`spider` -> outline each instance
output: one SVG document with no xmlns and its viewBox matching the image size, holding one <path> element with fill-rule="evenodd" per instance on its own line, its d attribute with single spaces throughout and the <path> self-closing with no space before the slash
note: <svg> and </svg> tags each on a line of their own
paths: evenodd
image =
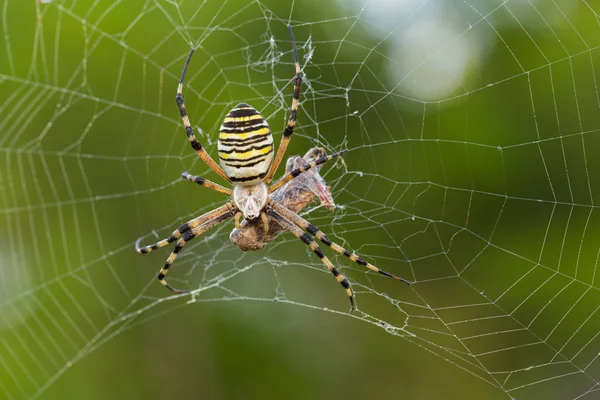
<svg viewBox="0 0 600 400">
<path fill-rule="evenodd" d="M 186 243 L 233 217 L 235 221 L 235 227 L 239 230 L 241 217 L 250 222 L 260 222 L 265 233 L 269 230 L 269 217 L 306 244 L 319 258 L 345 290 L 350 302 L 352 312 L 356 309 L 354 294 L 347 279 L 338 271 L 309 234 L 314 236 L 334 251 L 367 268 L 388 277 L 410 284 L 407 280 L 386 272 L 333 242 L 316 227 L 297 214 L 274 200 L 272 196 L 275 191 L 301 174 L 343 154 L 346 150 L 319 157 L 307 164 L 286 173 L 273 184 L 269 185 L 282 160 L 296 123 L 302 77 L 295 40 L 291 27 L 287 25 L 292 43 L 295 67 L 294 88 L 290 115 L 277 152 L 273 158 L 273 137 L 266 120 L 256 109 L 245 103 L 238 104 L 226 115 L 220 128 L 218 140 L 218 154 L 221 166 L 216 163 L 196 138 L 185 108 L 182 93 L 185 75 L 194 50 L 192 49 L 184 65 L 177 91 L 176 100 L 189 142 L 200 158 L 215 172 L 232 185 L 232 190 L 201 177 L 184 172 L 182 178 L 231 197 L 231 201 L 182 225 L 168 237 L 156 243 L 143 247 L 136 243 L 137 252 L 145 254 L 178 241 L 157 276 L 160 283 L 175 293 L 182 294 L 190 291 L 174 289 L 165 279 L 167 272 Z"/>
</svg>

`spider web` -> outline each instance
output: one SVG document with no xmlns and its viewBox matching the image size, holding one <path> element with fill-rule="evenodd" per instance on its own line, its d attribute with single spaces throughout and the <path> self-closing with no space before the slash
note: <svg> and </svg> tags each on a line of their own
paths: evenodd
<svg viewBox="0 0 600 400">
<path fill-rule="evenodd" d="M 365 349 L 391 335 L 399 349 L 411 349 L 418 358 L 430 354 L 470 384 L 484 383 L 478 397 L 596 399 L 600 377 L 600 298 L 597 267 L 600 254 L 599 167 L 600 98 L 597 82 L 600 52 L 600 8 L 591 1 L 433 1 L 316 3 L 151 1 L 103 2 L 2 0 L 0 64 L 0 398 L 44 397 L 87 357 L 119 338 L 140 330 L 179 308 L 191 319 L 203 309 L 218 307 L 239 318 L 239 303 L 257 303 L 259 308 L 284 308 L 287 322 L 302 308 L 333 318 L 335 314 L 351 320 L 351 329 L 359 331 L 370 324 L 382 329 L 371 331 Z M 138 236 L 147 244 L 169 235 L 178 225 L 225 202 L 222 196 L 178 179 L 183 170 L 218 181 L 190 149 L 173 101 L 177 80 L 190 46 L 196 47 L 183 95 L 198 138 L 213 156 L 221 117 L 243 100 L 261 110 L 279 139 L 291 102 L 293 63 L 286 23 L 293 25 L 305 76 L 298 125 L 286 157 L 319 145 L 329 152 L 347 148 L 344 159 L 321 170 L 338 207 L 332 212 L 315 202 L 301 213 L 337 242 L 388 271 L 415 282 L 410 288 L 370 272 L 324 250 L 354 285 L 359 311 L 347 314 L 347 297 L 317 259 L 291 234 L 281 234 L 262 251 L 243 253 L 227 240 L 233 224 L 226 224 L 188 244 L 168 274 L 170 284 L 183 289 L 195 289 L 194 295 L 174 296 L 156 283 L 155 275 L 168 255 L 167 250 L 140 257 L 133 249 Z M 394 361 L 403 367 L 429 377 L 428 367 L 418 368 L 410 357 Z M 261 335 L 285 335 L 265 324 Z"/>
</svg>

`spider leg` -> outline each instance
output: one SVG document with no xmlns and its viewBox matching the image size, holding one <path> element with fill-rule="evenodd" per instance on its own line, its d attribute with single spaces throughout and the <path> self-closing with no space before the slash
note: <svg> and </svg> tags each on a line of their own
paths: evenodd
<svg viewBox="0 0 600 400">
<path fill-rule="evenodd" d="M 333 274 L 336 279 L 342 286 L 345 289 L 351 305 L 351 312 L 356 309 L 354 295 L 348 281 L 343 274 L 338 271 L 327 257 L 324 255 L 319 246 L 312 238 L 284 216 L 273 209 L 274 208 L 267 207 L 266 212 L 280 223 L 284 229 L 288 230 L 307 245 L 308 245 L 313 252 L 319 257 L 327 269 Z"/>
<path fill-rule="evenodd" d="M 269 223 L 268 218 L 266 212 L 262 211 L 260 214 L 263 229 L 264 233 L 267 233 L 269 230 Z"/>
<path fill-rule="evenodd" d="M 326 162 L 347 152 L 349 150 L 342 150 L 342 151 L 334 153 L 330 155 L 321 157 L 311 162 L 306 166 L 301 167 L 293 170 L 287 173 L 281 178 L 268 188 L 269 195 L 275 191 L 297 176 L 313 168 Z"/>
<path fill-rule="evenodd" d="M 221 193 L 231 196 L 232 190 L 215 183 L 202 177 L 192 175 L 186 172 L 182 172 L 182 178 L 192 182 L 194 182 L 202 186 Z"/>
<path fill-rule="evenodd" d="M 298 227 L 308 232 L 316 237 L 323 243 L 328 246 L 334 251 L 345 256 L 355 263 L 366 267 L 371 270 L 393 279 L 398 280 L 410 285 L 411 282 L 403 278 L 398 277 L 381 269 L 376 266 L 371 264 L 355 254 L 348 251 L 339 245 L 333 242 L 323 233 L 316 227 L 295 213 L 271 200 L 267 204 Z"/>
<path fill-rule="evenodd" d="M 142 247 L 139 247 L 140 238 L 136 243 L 136 251 L 141 254 L 145 254 L 168 245 L 181 237 L 181 235 L 215 218 L 222 214 L 235 209 L 235 207 L 232 202 L 230 202 L 218 208 L 193 219 L 182 225 L 177 229 L 168 237 L 160 241 L 150 245 Z"/>
<path fill-rule="evenodd" d="M 179 290 L 174 288 L 167 283 L 165 279 L 166 274 L 185 244 L 195 238 L 199 236 L 230 218 L 235 214 L 235 208 L 224 212 L 207 222 L 194 228 L 177 241 L 177 244 L 167 259 L 163 267 L 159 272 L 157 276 L 160 283 L 167 288 L 175 293 L 181 294 L 190 292 L 187 290 Z"/>
<path fill-rule="evenodd" d="M 286 127 L 284 130 L 281 141 L 276 154 L 275 158 L 265 179 L 265 183 L 269 183 L 272 179 L 282 160 L 292 135 L 296 122 L 299 103 L 300 90 L 302 82 L 301 68 L 299 63 L 295 39 L 291 28 L 288 24 L 288 28 L 292 42 L 294 58 L 296 73 L 294 79 L 294 86 L 292 103 L 290 116 Z"/>
<path fill-rule="evenodd" d="M 177 90 L 176 100 L 186 132 L 187 136 L 192 148 L 193 148 L 201 159 L 215 172 L 224 179 L 229 182 L 229 179 L 227 175 L 223 170 L 212 158 L 206 151 L 201 144 L 195 137 L 190 121 L 185 108 L 183 95 L 182 94 L 184 79 L 189 63 L 195 49 L 192 49 L 185 63 Z"/>
<path fill-rule="evenodd" d="M 235 215 L 235 228 L 239 230 L 241 227 L 241 226 L 240 222 L 243 215 L 244 214 L 240 211 L 238 211 Z"/>
</svg>

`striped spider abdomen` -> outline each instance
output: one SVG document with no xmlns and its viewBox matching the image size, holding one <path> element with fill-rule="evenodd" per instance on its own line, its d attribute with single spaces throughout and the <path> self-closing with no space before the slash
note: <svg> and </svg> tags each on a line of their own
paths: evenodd
<svg viewBox="0 0 600 400">
<path fill-rule="evenodd" d="M 221 166 L 233 184 L 246 186 L 255 184 L 264 180 L 273 160 L 273 136 L 266 120 L 255 108 L 245 103 L 240 103 L 231 110 L 224 119 L 220 129 L 218 140 L 218 154 Z"/>
</svg>

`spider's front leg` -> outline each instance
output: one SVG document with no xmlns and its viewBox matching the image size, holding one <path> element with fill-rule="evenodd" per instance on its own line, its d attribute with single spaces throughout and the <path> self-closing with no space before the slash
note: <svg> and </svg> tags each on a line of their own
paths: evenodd
<svg viewBox="0 0 600 400">
<path fill-rule="evenodd" d="M 351 306 L 350 312 L 356 311 L 356 305 L 354 295 L 349 283 L 345 276 L 339 272 L 328 258 L 324 254 L 318 244 L 307 234 L 282 215 L 276 212 L 273 208 L 267 207 L 267 213 L 280 223 L 282 227 L 290 232 L 307 245 L 320 259 L 325 266 L 333 275 L 345 290 Z"/>
<path fill-rule="evenodd" d="M 178 240 L 173 250 L 165 262 L 165 264 L 158 273 L 157 277 L 159 282 L 165 287 L 171 291 L 178 294 L 188 293 L 190 290 L 179 290 L 168 284 L 165 278 L 169 269 L 187 242 L 201 235 L 205 232 L 226 221 L 234 215 L 235 210 L 232 209 L 205 223 L 193 229 Z"/>
<path fill-rule="evenodd" d="M 200 225 L 188 232 L 178 240 L 175 247 L 167 259 L 163 267 L 159 272 L 157 276 L 158 279 L 161 284 L 173 292 L 179 294 L 188 293 L 188 290 L 179 290 L 174 288 L 167 283 L 165 279 L 167 273 L 170 267 L 174 262 L 176 258 L 187 242 L 188 242 L 220 224 L 234 216 L 235 212 L 235 208 L 231 208 L 216 217 Z"/>
<path fill-rule="evenodd" d="M 139 238 L 135 246 L 137 252 L 141 254 L 146 254 L 154 250 L 164 247 L 180 238 L 183 234 L 217 217 L 222 214 L 226 213 L 235 208 L 234 204 L 230 202 L 222 206 L 206 213 L 187 222 L 174 231 L 170 236 L 160 241 L 150 245 L 140 247 L 140 242 L 142 238 Z"/>
<path fill-rule="evenodd" d="M 357 264 L 365 267 L 384 276 L 401 281 L 409 285 L 413 283 L 403 278 L 398 277 L 370 263 L 353 253 L 345 249 L 339 245 L 333 242 L 315 226 L 310 223 L 292 211 L 272 201 L 268 204 L 271 207 L 296 226 L 316 237 L 323 243 L 339 254 L 343 255 L 353 262 Z"/>
<path fill-rule="evenodd" d="M 179 294 L 188 292 L 173 288 L 166 282 L 165 277 L 170 267 L 174 262 L 177 256 L 184 247 L 186 243 L 234 216 L 237 210 L 235 206 L 231 201 L 224 205 L 193 219 L 182 225 L 176 230 L 169 237 L 151 245 L 139 247 L 139 239 L 136 245 L 136 249 L 139 253 L 144 254 L 165 246 L 172 242 L 177 241 L 176 245 L 158 274 L 157 277 L 160 283 L 172 291 Z"/>
</svg>

